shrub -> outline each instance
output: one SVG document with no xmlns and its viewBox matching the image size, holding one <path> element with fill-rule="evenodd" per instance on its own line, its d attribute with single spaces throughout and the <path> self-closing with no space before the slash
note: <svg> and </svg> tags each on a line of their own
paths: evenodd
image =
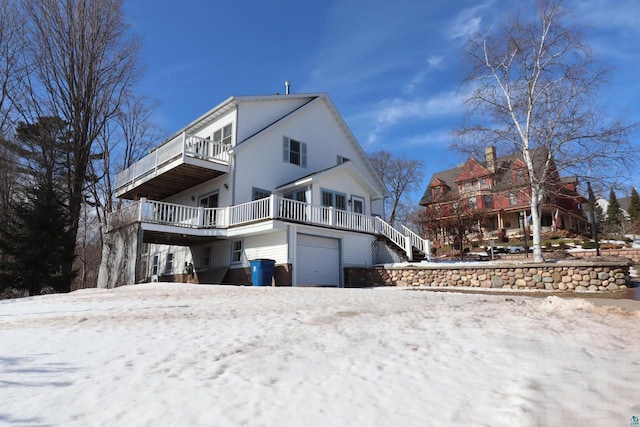
<svg viewBox="0 0 640 427">
<path fill-rule="evenodd" d="M 582 243 L 582 249 L 595 249 L 596 247 L 596 242 L 586 241 Z"/>
</svg>

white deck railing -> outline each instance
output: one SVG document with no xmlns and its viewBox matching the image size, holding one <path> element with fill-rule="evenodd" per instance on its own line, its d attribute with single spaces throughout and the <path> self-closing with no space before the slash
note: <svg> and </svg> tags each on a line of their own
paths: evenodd
<svg viewBox="0 0 640 427">
<path fill-rule="evenodd" d="M 430 241 L 422 238 L 417 234 L 405 226 L 401 225 L 404 234 L 410 239 L 411 245 L 419 250 L 424 253 L 426 258 L 430 261 L 431 259 L 430 245 Z"/>
<path fill-rule="evenodd" d="M 413 246 L 429 255 L 429 242 L 403 226 L 403 232 L 397 230 L 380 218 L 345 211 L 328 206 L 320 206 L 272 195 L 266 198 L 238 205 L 219 208 L 209 208 L 188 206 L 165 202 L 153 201 L 142 198 L 133 206 L 137 206 L 138 221 L 187 228 L 226 228 L 268 220 L 276 219 L 373 234 L 383 235 L 406 252 L 411 261 Z M 120 217 L 120 213 L 114 213 L 114 217 Z M 132 216 L 131 212 L 127 212 L 127 217 Z"/>
<path fill-rule="evenodd" d="M 218 163 L 227 165 L 229 162 L 229 156 L 230 144 L 215 143 L 211 140 L 183 133 L 161 146 L 126 169 L 116 174 L 115 183 L 115 188 L 119 189 L 136 182 L 150 175 L 155 175 L 160 168 L 165 165 L 184 156 Z"/>
</svg>

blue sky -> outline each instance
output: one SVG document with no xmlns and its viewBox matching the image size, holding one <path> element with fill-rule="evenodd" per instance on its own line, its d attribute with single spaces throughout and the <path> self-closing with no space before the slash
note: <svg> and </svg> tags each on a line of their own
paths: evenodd
<svg viewBox="0 0 640 427">
<path fill-rule="evenodd" d="M 142 62 L 146 71 L 138 89 L 159 103 L 154 119 L 168 134 L 176 131 L 230 96 L 284 93 L 284 80 L 290 80 L 292 92 L 327 92 L 366 151 L 382 149 L 424 161 L 425 187 L 432 173 L 455 166 L 466 158 L 449 149 L 452 126 L 461 120 L 461 97 L 458 92 L 461 76 L 462 49 L 470 34 L 496 25 L 520 4 L 522 11 L 530 10 L 534 0 L 520 2 L 509 0 L 470 1 L 384 0 L 248 1 L 129 0 L 124 9 L 134 30 L 143 37 Z M 637 76 L 640 69 L 640 0 L 568 0 L 574 21 L 587 27 L 586 40 L 596 51 L 602 64 L 613 68 L 612 81 L 604 87 L 600 99 L 609 114 L 633 122 L 640 122 L 640 87 Z M 640 185 L 639 171 L 630 171 L 634 185 Z"/>
</svg>

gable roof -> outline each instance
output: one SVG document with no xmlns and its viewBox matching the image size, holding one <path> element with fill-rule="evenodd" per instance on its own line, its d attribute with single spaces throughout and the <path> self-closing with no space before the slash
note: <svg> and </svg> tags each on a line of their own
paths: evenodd
<svg viewBox="0 0 640 427">
<path fill-rule="evenodd" d="M 521 153 L 513 155 L 507 155 L 496 158 L 495 163 L 495 174 L 489 172 L 487 163 L 471 158 L 466 162 L 451 169 L 434 173 L 430 181 L 432 183 L 437 180 L 441 182 L 451 190 L 448 193 L 451 198 L 459 198 L 458 183 L 471 179 L 492 175 L 494 179 L 493 191 L 498 191 L 523 186 L 514 182 L 512 171 L 526 165 L 523 160 L 523 157 Z M 533 154 L 534 167 L 542 167 L 546 158 L 547 150 L 535 150 Z M 429 185 L 425 190 L 419 204 L 425 206 L 428 204 L 436 201 L 432 196 L 430 189 L 433 185 Z M 487 170 L 487 174 L 482 175 L 482 170 Z"/>
<path fill-rule="evenodd" d="M 312 173 L 276 187 L 275 190 L 283 192 L 284 191 L 305 185 L 316 183 L 325 177 L 332 175 L 341 171 L 345 171 L 359 182 L 364 187 L 374 194 L 378 193 L 377 196 L 382 197 L 383 195 L 379 193 L 378 189 L 373 186 L 370 180 L 366 179 L 364 175 L 351 161 L 348 160 L 340 164 Z"/>
<path fill-rule="evenodd" d="M 490 171 L 473 158 L 469 158 L 465 164 L 459 168 L 460 173 L 455 182 L 460 182 L 472 179 L 486 176 L 491 175 Z"/>
<path fill-rule="evenodd" d="M 300 98 L 310 97 L 310 100 L 274 121 L 257 132 L 237 144 L 232 151 L 236 153 L 241 150 L 244 150 L 252 141 L 263 133 L 271 129 L 275 126 L 283 124 L 290 120 L 295 119 L 299 114 L 303 114 L 306 109 L 317 103 L 323 103 L 340 128 L 343 132 L 347 140 L 358 154 L 362 163 L 365 165 L 366 171 L 360 171 L 360 173 L 366 172 L 376 188 L 375 192 L 380 194 L 383 197 L 389 197 L 390 193 L 380 178 L 375 171 L 362 147 L 358 142 L 341 115 L 329 97 L 326 93 L 318 93 L 314 94 L 302 94 L 296 95 Z M 272 99 L 281 99 L 293 95 L 277 95 L 266 97 L 241 97 L 243 101 L 268 101 Z"/>
</svg>

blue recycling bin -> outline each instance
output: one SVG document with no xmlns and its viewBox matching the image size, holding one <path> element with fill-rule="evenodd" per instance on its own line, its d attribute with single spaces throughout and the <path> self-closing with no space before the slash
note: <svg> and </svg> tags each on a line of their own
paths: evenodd
<svg viewBox="0 0 640 427">
<path fill-rule="evenodd" d="M 251 275 L 252 286 L 270 286 L 272 281 L 273 274 L 275 267 L 275 260 L 267 259 L 258 259 L 250 261 Z"/>
</svg>

